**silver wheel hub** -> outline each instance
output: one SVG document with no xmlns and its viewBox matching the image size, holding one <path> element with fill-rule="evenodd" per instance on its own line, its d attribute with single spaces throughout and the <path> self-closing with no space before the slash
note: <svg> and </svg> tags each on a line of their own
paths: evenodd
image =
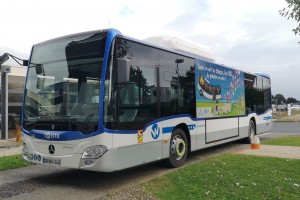
<svg viewBox="0 0 300 200">
<path fill-rule="evenodd" d="M 177 135 L 177 136 L 174 137 L 171 144 L 171 156 L 175 158 L 176 160 L 180 160 L 185 154 L 186 150 L 186 146 L 185 142 L 181 137 Z"/>
</svg>

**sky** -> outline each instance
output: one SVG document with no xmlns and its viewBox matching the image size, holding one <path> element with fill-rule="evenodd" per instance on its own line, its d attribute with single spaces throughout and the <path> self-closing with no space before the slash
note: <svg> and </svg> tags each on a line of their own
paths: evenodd
<svg viewBox="0 0 300 200">
<path fill-rule="evenodd" d="M 205 46 L 211 50 L 215 56 L 216 63 L 222 64 L 249 72 L 260 72 L 270 74 L 272 82 L 272 95 L 283 94 L 286 98 L 293 97 L 300 100 L 300 44 L 299 46 L 300 36 L 295 36 L 292 29 L 297 27 L 297 23 L 280 16 L 278 11 L 287 6 L 285 0 L 253 0 L 249 1 L 231 0 L 153 0 L 149 1 L 135 0 L 88 0 L 84 1 L 74 0 L 1 0 L 0 5 L 1 9 L 0 16 L 1 21 L 0 36 L 0 53 L 8 52 L 28 59 L 33 44 L 57 37 L 65 35 L 99 29 L 114 28 L 119 30 L 125 35 L 142 40 L 149 37 L 164 35 L 178 36 Z"/>
</svg>

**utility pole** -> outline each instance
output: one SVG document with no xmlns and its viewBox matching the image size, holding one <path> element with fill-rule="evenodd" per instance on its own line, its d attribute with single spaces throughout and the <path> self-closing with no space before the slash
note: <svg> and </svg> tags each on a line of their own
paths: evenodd
<svg viewBox="0 0 300 200">
<path fill-rule="evenodd" d="M 8 73 L 12 72 L 10 66 L 5 65 L 1 65 L 9 59 L 9 57 L 10 57 L 18 63 L 19 65 L 28 66 L 28 60 L 24 60 L 16 57 L 8 53 L 4 53 L 0 58 L 1 78 L 1 137 L 0 139 L 5 140 L 9 139 L 8 138 Z M 21 61 L 22 61 L 22 63 L 18 62 Z"/>
<path fill-rule="evenodd" d="M 10 66 L 5 65 L 1 65 L 9 58 L 7 54 L 3 54 L 0 58 L 1 76 L 1 139 L 3 140 L 7 140 L 8 138 L 8 79 L 7 81 L 8 77 L 7 74 L 11 72 Z"/>
</svg>

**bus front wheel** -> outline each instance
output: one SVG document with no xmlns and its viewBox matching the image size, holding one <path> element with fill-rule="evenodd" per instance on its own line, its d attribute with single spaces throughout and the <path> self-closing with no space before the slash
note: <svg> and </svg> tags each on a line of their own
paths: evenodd
<svg viewBox="0 0 300 200">
<path fill-rule="evenodd" d="M 188 151 L 188 145 L 187 138 L 185 133 L 182 129 L 176 128 L 175 128 L 173 132 L 172 131 L 170 146 L 170 155 L 168 161 L 169 165 L 174 168 L 179 167 L 183 165 L 186 159 Z"/>
</svg>

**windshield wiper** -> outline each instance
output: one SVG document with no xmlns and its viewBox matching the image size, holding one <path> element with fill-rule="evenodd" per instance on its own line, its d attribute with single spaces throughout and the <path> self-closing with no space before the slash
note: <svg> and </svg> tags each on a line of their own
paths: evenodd
<svg viewBox="0 0 300 200">
<path fill-rule="evenodd" d="M 70 123 L 72 123 L 80 127 L 79 130 L 80 132 L 85 133 L 89 133 L 91 131 L 91 127 L 89 125 L 89 121 L 85 120 L 85 122 L 80 122 L 76 121 L 74 117 L 72 116 L 61 116 L 63 119 Z"/>
<path fill-rule="evenodd" d="M 28 130 L 32 130 L 32 129 L 40 127 L 40 128 L 44 129 L 45 125 L 56 124 L 64 123 L 68 123 L 69 125 L 69 130 L 75 130 L 74 128 L 70 128 L 72 127 L 71 124 L 76 125 L 77 128 L 76 129 L 85 134 L 93 132 L 97 126 L 95 123 L 95 126 L 93 122 L 91 125 L 90 121 L 92 117 L 92 115 L 85 118 L 87 119 L 83 122 L 78 122 L 74 116 L 59 116 L 55 117 L 43 116 L 29 120 L 24 120 L 24 128 Z"/>
<path fill-rule="evenodd" d="M 24 121 L 24 125 L 26 128 L 31 130 L 32 128 L 38 121 Z"/>
<path fill-rule="evenodd" d="M 35 125 L 40 124 L 42 122 L 52 122 L 53 120 L 53 118 L 45 117 L 47 116 L 41 116 L 43 117 L 38 117 L 31 120 L 30 120 L 26 118 L 24 120 L 24 127 L 27 129 L 31 130 L 33 129 Z"/>
</svg>

